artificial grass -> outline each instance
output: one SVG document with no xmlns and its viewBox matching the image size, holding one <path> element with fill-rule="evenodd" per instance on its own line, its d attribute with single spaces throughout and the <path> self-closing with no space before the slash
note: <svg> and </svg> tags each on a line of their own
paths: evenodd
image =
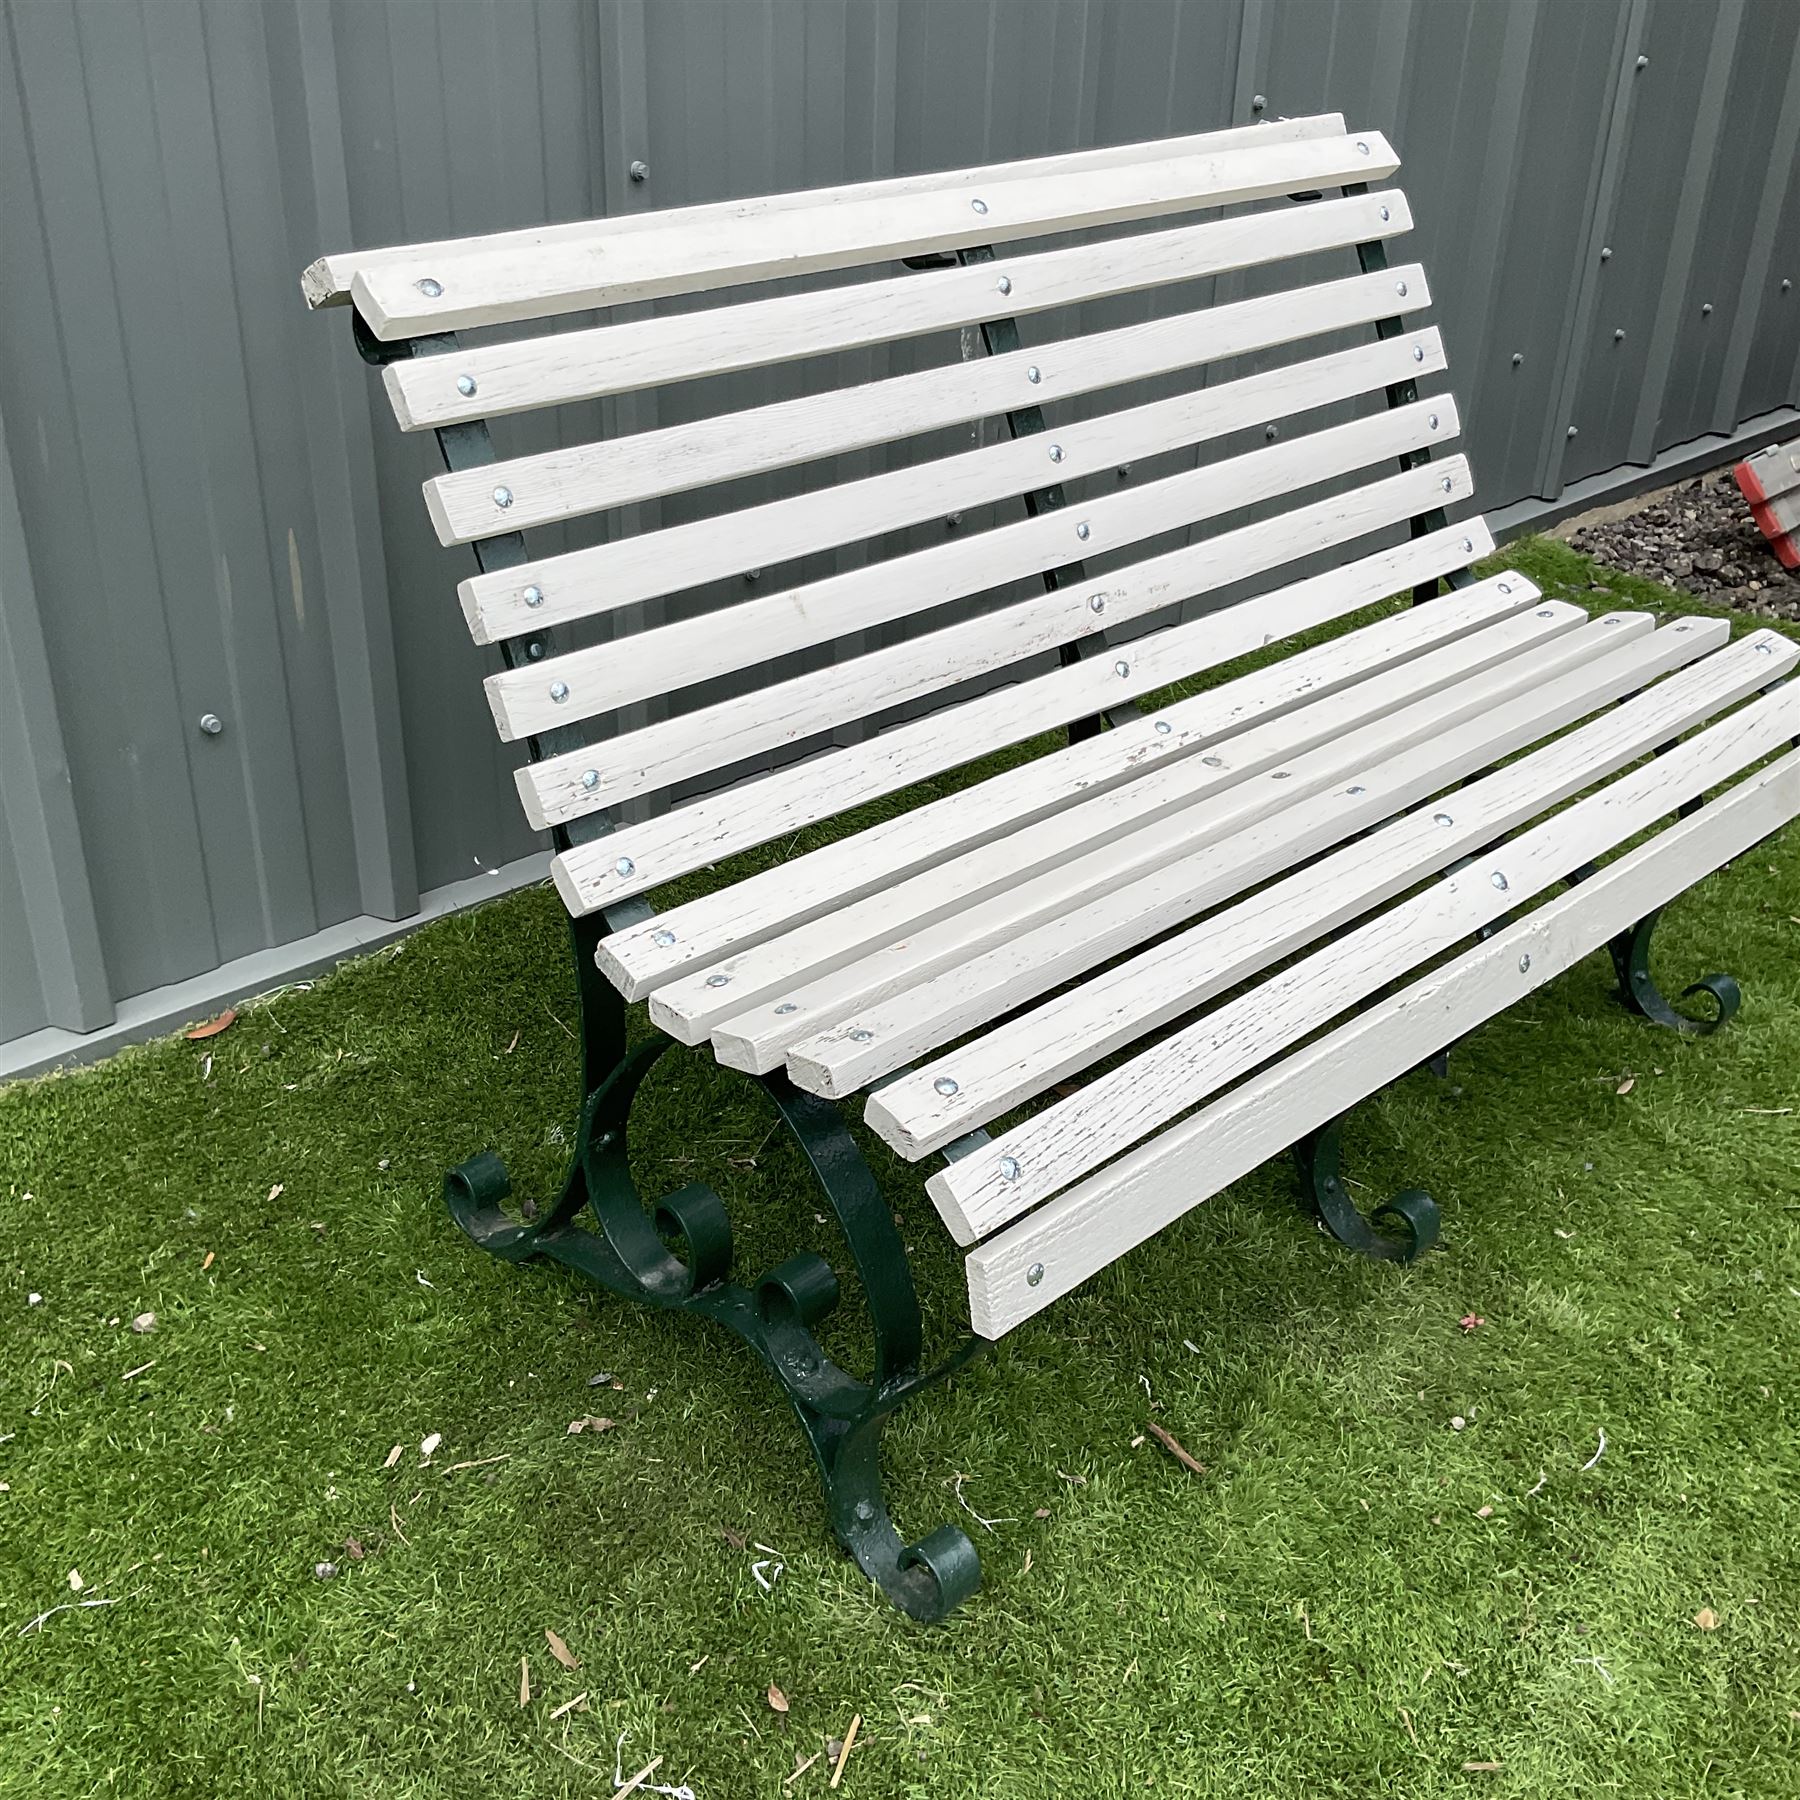
<svg viewBox="0 0 1800 1800">
<path fill-rule="evenodd" d="M 988 1585 L 944 1627 L 922 1630 L 892 1612 L 830 1543 L 796 1429 L 748 1357 L 695 1321 L 631 1310 L 556 1268 L 513 1269 L 477 1253 L 450 1225 L 437 1194 L 443 1167 L 489 1145 L 540 1195 L 555 1181 L 572 1105 L 572 992 L 557 901 L 539 889 L 453 919 L 244 1016 L 210 1043 L 171 1040 L 1 1093 L 0 1794 L 609 1794 L 615 1756 L 705 1800 L 827 1792 L 828 1762 L 785 1778 L 862 1714 L 840 1792 L 852 1795 L 1768 1795 L 1800 1793 L 1800 1576 L 1793 1542 L 1800 1300 L 1800 833 L 1790 830 L 1672 908 L 1658 941 L 1666 971 L 1733 970 L 1747 1001 L 1729 1032 L 1683 1043 L 1625 1015 L 1596 956 L 1461 1046 L 1447 1087 L 1416 1076 L 1355 1116 L 1347 1167 L 1372 1193 L 1418 1182 L 1444 1205 L 1444 1247 L 1410 1270 L 1353 1260 L 1302 1220 L 1288 1168 L 1271 1164 L 1107 1271 L 896 1421 L 887 1438 L 896 1516 L 915 1533 L 953 1517 L 978 1541 Z M 665 1059 L 633 1128 L 645 1186 L 717 1185 L 756 1265 L 819 1230 L 811 1196 L 750 1086 L 687 1054 Z M 1601 606 L 1687 602 L 1542 541 L 1506 553 L 1547 589 Z M 910 1172 L 883 1158 L 935 1316 L 958 1316 L 960 1267 Z M 1208 1467 L 1196 1478 L 1144 1433 L 1154 1419 Z M 771 1593 L 752 1577 L 761 1543 L 786 1561 Z M 579 1671 L 553 1660 L 544 1629 L 566 1639 Z M 615 1428 L 568 1435 L 590 1413 Z"/>
</svg>

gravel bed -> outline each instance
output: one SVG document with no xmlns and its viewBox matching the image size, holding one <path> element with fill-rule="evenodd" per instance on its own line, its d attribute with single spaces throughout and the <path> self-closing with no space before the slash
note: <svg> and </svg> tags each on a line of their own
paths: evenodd
<svg viewBox="0 0 1800 1800">
<path fill-rule="evenodd" d="M 1758 616 L 1800 622 L 1800 574 L 1784 570 L 1756 525 L 1728 469 L 1702 476 L 1650 497 L 1641 509 L 1624 517 L 1578 524 L 1568 535 L 1572 547 L 1613 568 L 1685 590 Z"/>
</svg>

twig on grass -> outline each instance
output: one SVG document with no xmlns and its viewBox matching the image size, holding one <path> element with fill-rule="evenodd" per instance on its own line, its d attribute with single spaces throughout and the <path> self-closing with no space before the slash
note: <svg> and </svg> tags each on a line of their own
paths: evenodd
<svg viewBox="0 0 1800 1800">
<path fill-rule="evenodd" d="M 1206 1476 L 1207 1468 L 1191 1455 L 1172 1433 L 1154 1421 L 1146 1421 L 1146 1428 L 1181 1465 L 1196 1475 Z"/>
</svg>

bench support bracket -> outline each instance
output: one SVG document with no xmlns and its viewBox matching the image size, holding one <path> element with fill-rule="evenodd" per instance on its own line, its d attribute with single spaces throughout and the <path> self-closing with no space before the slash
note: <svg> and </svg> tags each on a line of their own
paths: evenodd
<svg viewBox="0 0 1800 1800">
<path fill-rule="evenodd" d="M 1351 1200 L 1340 1170 L 1343 1115 L 1301 1138 L 1293 1147 L 1306 1197 L 1322 1226 L 1348 1248 L 1375 1259 L 1412 1262 L 1438 1242 L 1441 1220 L 1436 1202 L 1423 1190 L 1409 1188 L 1365 1213 Z M 1390 1224 L 1398 1227 L 1397 1235 L 1378 1228 Z"/>
<path fill-rule="evenodd" d="M 615 1294 L 654 1307 L 700 1314 L 730 1329 L 756 1353 L 791 1403 L 821 1475 L 831 1524 L 842 1546 L 899 1610 L 928 1623 L 942 1618 L 980 1586 L 979 1559 L 966 1533 L 948 1524 L 911 1543 L 893 1527 L 883 1495 L 877 1447 L 882 1424 L 905 1399 L 954 1373 L 985 1346 L 972 1336 L 938 1366 L 921 1368 L 922 1321 L 907 1254 L 890 1208 L 835 1105 L 794 1088 L 780 1072 L 757 1078 L 815 1175 L 841 1230 L 874 1323 L 875 1369 L 867 1380 L 854 1376 L 828 1356 L 813 1332 L 841 1297 L 837 1273 L 811 1251 L 786 1259 L 748 1286 L 732 1280 L 732 1229 L 717 1191 L 696 1183 L 645 1206 L 630 1175 L 626 1127 L 637 1089 L 673 1041 L 660 1035 L 626 1050 L 624 1002 L 594 969 L 593 948 L 608 926 L 596 915 L 571 922 L 582 998 L 585 1088 L 574 1152 L 557 1202 L 527 1223 L 501 1209 L 511 1186 L 501 1158 L 485 1151 L 448 1172 L 444 1189 L 451 1217 L 478 1246 L 511 1263 L 546 1257 L 564 1263 Z"/>
<path fill-rule="evenodd" d="M 1621 1000 L 1628 1010 L 1656 1024 L 1685 1035 L 1704 1036 L 1714 1032 L 1736 1015 L 1742 1004 L 1741 988 L 1733 976 L 1723 973 L 1705 975 L 1682 990 L 1678 1000 L 1704 994 L 1710 997 L 1716 1010 L 1700 1017 L 1683 1010 L 1661 992 L 1650 973 L 1649 958 L 1651 941 L 1661 910 L 1652 912 L 1609 944 Z"/>
</svg>

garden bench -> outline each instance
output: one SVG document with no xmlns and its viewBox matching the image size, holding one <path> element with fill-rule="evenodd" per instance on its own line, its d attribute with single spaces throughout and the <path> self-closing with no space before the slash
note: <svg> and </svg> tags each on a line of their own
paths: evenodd
<svg viewBox="0 0 1800 1800">
<path fill-rule="evenodd" d="M 1513 573 L 1474 577 L 1494 539 L 1465 506 L 1473 489 L 1444 368 L 1425 272 L 1387 249 L 1412 223 L 1388 142 L 1331 115 L 945 173 L 323 258 L 303 278 L 311 305 L 347 304 L 403 430 L 435 432 L 448 470 L 424 485 L 437 536 L 477 559 L 458 591 L 470 632 L 505 664 L 485 685 L 501 738 L 527 746 L 517 785 L 572 919 L 585 1062 L 578 1142 L 561 1196 L 528 1223 L 504 1209 L 505 1169 L 484 1152 L 449 1175 L 449 1207 L 475 1242 L 508 1261 L 552 1256 L 623 1295 L 721 1320 L 761 1354 L 802 1422 L 841 1542 L 900 1608 L 934 1619 L 978 1585 L 975 1551 L 955 1527 L 904 1540 L 882 1501 L 875 1440 L 894 1407 L 1246 1172 L 1291 1147 L 1321 1221 L 1362 1251 L 1404 1260 L 1436 1237 L 1436 1208 L 1415 1191 L 1364 1217 L 1337 1174 L 1340 1116 L 1595 949 L 1610 946 L 1628 1005 L 1679 1030 L 1708 1031 L 1737 1006 L 1729 977 L 1707 977 L 1692 1015 L 1663 997 L 1648 973 L 1649 933 L 1663 904 L 1800 813 L 1800 686 L 1779 691 L 1796 646 L 1711 619 L 1586 614 Z M 833 1268 L 810 1252 L 746 1276 L 719 1196 L 703 1184 L 640 1202 L 624 1150 L 631 1098 L 656 1056 L 678 1040 L 758 1079 L 813 1166 L 869 1299 L 876 1368 L 860 1379 L 826 1355 L 814 1331 L 840 1296 Z M 942 1158 L 925 1189 L 967 1259 L 970 1337 L 930 1370 L 906 1246 L 836 1103 L 846 1100 L 905 1159 Z M 649 890 L 1006 750 L 997 767 L 656 913 Z M 639 430 L 497 457 L 488 419 L 628 395 Z M 532 547 L 524 534 L 592 515 L 585 538 Z M 627 1048 L 625 1003 L 642 999 L 658 1032 Z"/>
</svg>

